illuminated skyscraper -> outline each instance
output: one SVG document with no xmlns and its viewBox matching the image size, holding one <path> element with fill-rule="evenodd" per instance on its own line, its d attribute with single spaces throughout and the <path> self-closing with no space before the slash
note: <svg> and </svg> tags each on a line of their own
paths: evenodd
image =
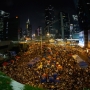
<svg viewBox="0 0 90 90">
<path fill-rule="evenodd" d="M 38 36 L 42 35 L 42 28 L 43 27 L 39 26 L 38 27 L 35 31 L 35 35 Z"/>
<path fill-rule="evenodd" d="M 79 26 L 78 17 L 77 15 L 72 15 L 73 20 L 72 24 L 73 24 L 72 34 L 72 38 L 75 39 L 79 39 L 79 32 L 81 31 Z M 71 24 L 71 26 L 72 26 L 72 25 Z"/>
<path fill-rule="evenodd" d="M 45 34 L 49 33 L 52 37 L 53 36 L 55 35 L 55 31 L 53 27 L 53 24 L 52 24 L 55 19 L 54 12 L 54 6 L 53 8 L 50 4 L 45 10 L 45 24 L 47 28 L 45 30 Z"/>
<path fill-rule="evenodd" d="M 26 23 L 26 36 L 30 38 L 32 37 L 32 27 L 30 23 L 29 18 Z"/>
<path fill-rule="evenodd" d="M 0 40 L 8 40 L 8 19 L 10 14 L 5 12 L 6 11 L 0 10 Z"/>
</svg>

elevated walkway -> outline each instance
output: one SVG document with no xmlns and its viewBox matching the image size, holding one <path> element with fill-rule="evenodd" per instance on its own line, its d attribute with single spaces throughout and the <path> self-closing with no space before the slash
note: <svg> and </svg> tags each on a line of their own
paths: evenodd
<svg viewBox="0 0 90 90">
<path fill-rule="evenodd" d="M 0 41 L 0 52 L 2 53 L 7 50 L 10 45 L 10 42 L 12 41 Z"/>
<path fill-rule="evenodd" d="M 10 42 L 12 41 L 0 41 L 0 47 L 3 46 L 10 45 Z"/>
</svg>

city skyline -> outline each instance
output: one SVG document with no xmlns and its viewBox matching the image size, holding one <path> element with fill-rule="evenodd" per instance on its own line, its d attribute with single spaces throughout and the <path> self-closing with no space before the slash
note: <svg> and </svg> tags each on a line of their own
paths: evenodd
<svg viewBox="0 0 90 90">
<path fill-rule="evenodd" d="M 29 17 L 30 21 L 30 22 L 32 26 L 33 31 L 34 30 L 36 30 L 38 26 L 40 26 L 44 27 L 45 25 L 45 20 L 44 22 L 45 18 L 45 14 L 44 11 L 45 13 L 45 8 L 49 5 L 51 4 L 54 8 L 55 12 L 55 16 L 57 17 L 57 16 L 59 12 L 59 11 L 63 11 L 68 12 L 71 16 L 71 14 L 75 14 L 76 13 L 74 4 L 73 0 L 67 0 L 69 1 L 61 0 L 56 2 L 54 1 L 50 2 L 52 1 L 44 2 L 46 1 L 40 1 L 42 0 L 37 1 L 33 0 L 34 1 L 30 0 L 31 1 L 25 0 L 26 1 L 22 0 L 22 2 L 15 0 L 3 0 L 5 1 L 0 1 L 0 10 L 4 10 L 6 12 L 10 13 L 10 15 L 11 17 L 18 16 L 20 17 L 21 25 L 20 25 L 24 31 L 26 23 L 26 22 Z"/>
</svg>

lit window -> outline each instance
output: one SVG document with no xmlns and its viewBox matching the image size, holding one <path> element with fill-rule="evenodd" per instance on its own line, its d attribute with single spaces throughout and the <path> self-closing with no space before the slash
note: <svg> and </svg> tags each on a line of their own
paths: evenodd
<svg viewBox="0 0 90 90">
<path fill-rule="evenodd" d="M 65 17 L 64 15 L 63 17 Z"/>
<path fill-rule="evenodd" d="M 28 24 L 26 27 L 28 28 Z"/>
<path fill-rule="evenodd" d="M 1 11 L 1 15 L 4 15 L 6 13 L 3 11 Z"/>
<path fill-rule="evenodd" d="M 18 16 L 15 17 L 18 18 Z"/>
<path fill-rule="evenodd" d="M 8 32 L 9 31 L 6 31 L 6 35 Z"/>
<path fill-rule="evenodd" d="M 79 14 L 81 13 L 80 11 Z"/>
<path fill-rule="evenodd" d="M 82 22 L 83 24 L 83 19 Z"/>
<path fill-rule="evenodd" d="M 90 3 L 86 3 L 89 4 L 90 4 Z"/>
</svg>

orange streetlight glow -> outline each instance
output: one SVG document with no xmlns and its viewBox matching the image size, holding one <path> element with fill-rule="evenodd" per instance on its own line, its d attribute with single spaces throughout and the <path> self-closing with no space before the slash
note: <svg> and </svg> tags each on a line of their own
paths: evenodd
<svg viewBox="0 0 90 90">
<path fill-rule="evenodd" d="M 18 16 L 15 17 L 18 18 Z"/>
</svg>

